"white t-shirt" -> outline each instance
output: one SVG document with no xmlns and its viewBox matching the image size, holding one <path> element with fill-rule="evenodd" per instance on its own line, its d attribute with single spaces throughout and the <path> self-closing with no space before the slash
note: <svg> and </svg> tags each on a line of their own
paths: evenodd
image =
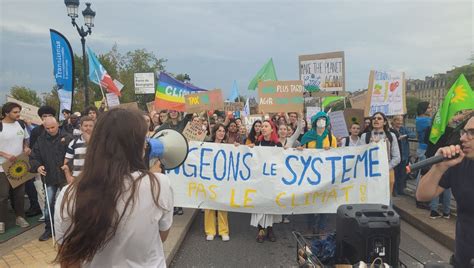
<svg viewBox="0 0 474 268">
<path fill-rule="evenodd" d="M 22 128 L 19 122 L 9 123 L 2 122 L 3 128 L 0 134 L 0 151 L 13 155 L 17 156 L 23 152 L 23 141 L 29 138 L 29 134 L 26 130 Z M 2 165 L 6 160 L 4 157 L 0 156 L 0 172 L 4 172 Z"/>
<path fill-rule="evenodd" d="M 173 194 L 169 179 L 165 174 L 154 174 L 158 179 L 160 184 L 159 207 L 156 206 L 153 200 L 150 188 L 150 181 L 148 176 L 143 177 L 136 193 L 136 202 L 132 210 L 127 212 L 119 226 L 115 235 L 109 242 L 102 251 L 98 252 L 90 263 L 84 263 L 82 267 L 166 267 L 166 260 L 164 255 L 163 244 L 160 237 L 159 231 L 165 231 L 169 230 L 172 224 L 173 216 Z M 68 187 L 64 187 L 60 193 L 56 201 L 54 217 L 56 238 L 61 245 L 64 235 L 71 223 L 71 220 L 65 209 L 62 216 L 60 210 L 64 193 Z M 124 202 L 128 197 L 127 192 L 118 205 L 118 210 L 120 214 L 123 210 Z M 131 175 L 135 178 L 139 177 L 139 172 L 136 172 Z"/>
</svg>

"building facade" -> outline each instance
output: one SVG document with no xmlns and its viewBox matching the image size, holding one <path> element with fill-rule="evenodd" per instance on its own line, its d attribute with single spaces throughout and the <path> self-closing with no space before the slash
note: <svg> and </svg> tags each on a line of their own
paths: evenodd
<svg viewBox="0 0 474 268">
<path fill-rule="evenodd" d="M 418 79 L 408 79 L 406 85 L 406 90 L 407 96 L 415 97 L 423 101 L 429 101 L 434 111 L 437 111 L 440 107 L 445 96 L 448 90 L 447 85 L 447 74 L 436 74 L 432 77 L 427 75 L 424 80 Z"/>
</svg>

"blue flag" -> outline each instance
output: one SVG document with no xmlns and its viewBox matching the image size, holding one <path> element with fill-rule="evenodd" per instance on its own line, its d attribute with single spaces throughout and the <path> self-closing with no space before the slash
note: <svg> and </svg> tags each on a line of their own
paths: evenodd
<svg viewBox="0 0 474 268">
<path fill-rule="evenodd" d="M 233 81 L 233 82 L 231 94 L 229 98 L 230 103 L 231 102 L 235 102 L 236 100 L 239 96 L 238 88 L 236 80 Z"/>
<path fill-rule="evenodd" d="M 52 51 L 54 71 L 54 75 L 58 89 L 58 94 L 60 102 L 60 110 L 65 109 L 72 110 L 73 99 L 74 83 L 74 66 L 73 55 L 71 47 L 67 39 L 60 33 L 52 29 L 50 29 L 51 42 L 52 46 Z M 62 113 L 60 113 L 60 119 L 62 119 Z"/>
</svg>

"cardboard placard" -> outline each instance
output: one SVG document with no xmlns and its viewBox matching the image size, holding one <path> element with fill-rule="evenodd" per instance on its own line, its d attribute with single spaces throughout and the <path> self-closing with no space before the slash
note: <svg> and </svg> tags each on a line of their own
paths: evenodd
<svg viewBox="0 0 474 268">
<path fill-rule="evenodd" d="M 118 108 L 134 110 L 139 110 L 137 102 L 131 102 L 129 103 L 123 103 L 118 105 L 112 108 Z"/>
<path fill-rule="evenodd" d="M 242 102 L 225 102 L 224 105 L 224 111 L 227 112 L 231 112 L 242 111 L 244 107 L 244 103 Z"/>
<path fill-rule="evenodd" d="M 364 110 L 365 108 L 368 104 L 366 101 L 367 101 L 367 92 L 365 92 L 358 95 L 354 96 L 353 95 L 350 99 L 351 107 L 355 109 L 360 109 Z"/>
<path fill-rule="evenodd" d="M 214 89 L 216 90 L 207 91 L 194 94 L 189 94 L 185 96 L 185 111 L 188 113 L 197 113 L 210 110 L 224 110 L 224 101 L 221 89 Z"/>
<path fill-rule="evenodd" d="M 358 109 L 346 108 L 344 111 L 344 117 L 347 125 L 347 129 L 349 129 L 354 122 L 359 124 L 362 127 L 364 123 L 364 110 L 362 109 Z"/>
<path fill-rule="evenodd" d="M 120 105 L 120 101 L 118 96 L 114 93 L 106 93 L 107 105 L 108 103 L 109 108 L 112 108 L 116 106 Z"/>
<path fill-rule="evenodd" d="M 30 179 L 34 178 L 35 174 L 29 172 L 31 167 L 29 163 L 29 158 L 23 153 L 16 157 L 16 162 L 5 161 L 2 165 L 3 168 L 8 180 L 13 188 L 15 188 L 23 184 Z"/>
<path fill-rule="evenodd" d="M 201 125 L 199 124 L 193 124 L 192 122 L 188 122 L 182 133 L 185 138 L 189 141 L 204 141 L 205 137 L 206 139 L 207 131 L 205 130 L 203 130 Z"/>
<path fill-rule="evenodd" d="M 345 137 L 349 136 L 349 134 L 346 122 L 343 111 L 336 111 L 328 114 L 328 115 L 330 119 L 331 126 L 331 130 L 334 136 L 339 137 Z"/>
<path fill-rule="evenodd" d="M 18 100 L 9 96 L 7 96 L 7 102 L 13 102 L 18 104 L 22 106 L 22 108 L 20 114 L 20 118 L 23 120 L 28 120 L 32 122 L 34 124 L 39 125 L 43 124 L 41 119 L 38 115 L 38 107 L 29 104 Z"/>
<path fill-rule="evenodd" d="M 345 91 L 345 62 L 343 50 L 338 52 L 334 52 L 299 56 L 299 71 L 300 79 L 302 80 L 305 87 L 308 91 Z"/>
<path fill-rule="evenodd" d="M 155 111 L 155 103 L 153 100 L 152 102 L 146 103 L 147 109 L 150 114 L 152 111 Z"/>
<path fill-rule="evenodd" d="M 267 81 L 259 82 L 258 87 L 259 104 L 258 108 L 260 113 L 264 114 L 266 113 L 293 112 L 302 113 L 304 108 L 304 97 L 303 99 L 304 88 L 301 80 L 295 80 L 293 81 Z"/>
<path fill-rule="evenodd" d="M 376 112 L 381 112 L 388 116 L 406 114 L 406 101 L 405 94 L 406 84 L 404 71 L 400 73 L 394 72 L 388 72 L 371 70 L 369 76 L 369 82 L 367 98 L 367 104 L 365 107 L 365 116 L 371 116 Z"/>
</svg>

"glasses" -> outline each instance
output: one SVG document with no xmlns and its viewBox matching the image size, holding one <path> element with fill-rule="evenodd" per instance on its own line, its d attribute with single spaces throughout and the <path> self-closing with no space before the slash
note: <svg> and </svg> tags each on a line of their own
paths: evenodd
<svg viewBox="0 0 474 268">
<path fill-rule="evenodd" d="M 460 137 L 464 136 L 462 135 L 467 135 L 467 138 L 470 140 L 474 138 L 474 129 L 461 129 L 460 132 Z"/>
</svg>

